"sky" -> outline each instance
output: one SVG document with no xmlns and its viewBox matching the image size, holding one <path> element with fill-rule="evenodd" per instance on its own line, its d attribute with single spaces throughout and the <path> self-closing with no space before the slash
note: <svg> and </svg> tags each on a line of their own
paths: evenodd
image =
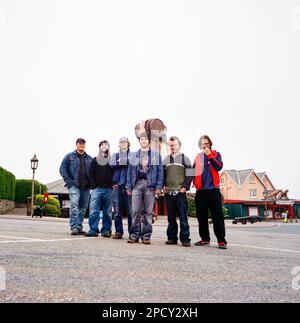
<svg viewBox="0 0 300 323">
<path fill-rule="evenodd" d="M 134 149 L 138 149 L 138 144 L 134 134 L 134 126 L 142 120 L 159 117 L 168 128 L 167 136 L 176 135 L 183 141 L 182 151 L 192 159 L 198 152 L 197 141 L 202 134 L 209 134 L 215 147 L 222 155 L 225 169 L 253 169 L 266 172 L 277 189 L 289 189 L 290 198 L 300 198 L 299 166 L 300 162 L 299 138 L 300 116 L 300 0 L 154 0 L 150 1 L 138 0 L 0 0 L 0 135 L 1 141 L 0 166 L 14 173 L 17 178 L 31 178 L 30 160 L 35 153 L 40 161 L 35 177 L 45 184 L 60 179 L 59 167 L 64 155 L 75 149 L 76 138 L 83 137 L 87 140 L 86 151 L 93 156 L 97 154 L 99 140 L 108 139 L 113 151 L 117 151 L 119 137 L 128 136 Z"/>
</svg>

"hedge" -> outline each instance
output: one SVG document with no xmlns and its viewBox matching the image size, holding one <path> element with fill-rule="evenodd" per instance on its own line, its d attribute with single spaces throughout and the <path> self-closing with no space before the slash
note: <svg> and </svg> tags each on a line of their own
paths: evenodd
<svg viewBox="0 0 300 323">
<path fill-rule="evenodd" d="M 16 181 L 16 185 L 15 202 L 18 203 L 26 203 L 28 197 L 31 197 L 32 191 L 32 180 L 24 179 L 19 179 L 17 180 Z M 40 191 L 40 184 L 41 186 L 41 193 L 43 193 L 47 192 L 47 187 L 37 181 L 35 181 L 34 186 L 34 195 L 38 194 Z"/>
<path fill-rule="evenodd" d="M 4 199 L 8 200 L 13 201 L 15 200 L 15 196 L 16 180 L 15 176 L 13 174 L 1 167 L 0 168 L 0 199 Z"/>
</svg>

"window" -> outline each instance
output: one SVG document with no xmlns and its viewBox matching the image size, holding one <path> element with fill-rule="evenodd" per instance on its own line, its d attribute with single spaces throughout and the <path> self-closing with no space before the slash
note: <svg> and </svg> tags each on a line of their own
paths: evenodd
<svg viewBox="0 0 300 323">
<path fill-rule="evenodd" d="M 221 178 L 220 180 L 220 184 L 225 184 L 225 182 L 224 178 Z"/>
<path fill-rule="evenodd" d="M 255 182 L 255 178 L 254 174 L 251 174 L 249 180 L 251 183 Z"/>
<path fill-rule="evenodd" d="M 249 193 L 250 197 L 251 198 L 256 198 L 257 196 L 257 189 L 250 189 L 249 191 L 250 195 Z"/>
<path fill-rule="evenodd" d="M 259 211 L 258 207 L 249 207 L 248 212 L 249 216 L 259 216 Z"/>
</svg>

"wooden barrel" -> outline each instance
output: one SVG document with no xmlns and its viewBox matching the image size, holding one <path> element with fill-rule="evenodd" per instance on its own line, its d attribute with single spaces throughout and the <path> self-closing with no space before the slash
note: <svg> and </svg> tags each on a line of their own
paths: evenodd
<svg viewBox="0 0 300 323">
<path fill-rule="evenodd" d="M 166 135 L 167 129 L 163 122 L 159 119 L 148 119 L 142 121 L 138 124 L 136 125 L 135 130 L 136 137 L 139 138 L 140 134 L 144 133 L 146 132 L 150 137 L 151 135 L 152 140 L 155 140 L 159 138 L 162 142 L 166 140 Z"/>
</svg>

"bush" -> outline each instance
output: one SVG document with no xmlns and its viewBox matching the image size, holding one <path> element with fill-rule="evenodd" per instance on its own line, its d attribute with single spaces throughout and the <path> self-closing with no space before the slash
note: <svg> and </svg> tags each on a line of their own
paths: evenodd
<svg viewBox="0 0 300 323">
<path fill-rule="evenodd" d="M 15 194 L 16 180 L 14 175 L 1 167 L 0 168 L 0 199 L 4 199 L 12 201 L 14 201 L 15 197 Z"/>
<path fill-rule="evenodd" d="M 57 207 L 58 208 L 60 208 L 60 203 L 58 199 L 53 196 L 49 195 L 48 198 L 48 203 L 46 204 L 51 205 L 53 205 Z M 42 195 L 36 195 L 35 200 L 35 205 L 40 206 L 40 207 L 44 205 L 43 202 L 44 196 Z"/>
<path fill-rule="evenodd" d="M 51 204 L 47 204 L 43 206 L 42 205 L 41 210 L 43 215 L 54 216 L 55 216 L 59 217 L 61 214 L 60 208 L 59 208 L 56 206 Z"/>
<path fill-rule="evenodd" d="M 195 194 L 191 194 L 187 196 L 188 202 L 188 215 L 191 217 L 196 217 L 196 213 L 195 198 Z M 228 218 L 228 210 L 223 205 L 223 212 L 224 218 Z M 208 216 L 210 218 L 211 218 L 211 214 L 209 209 Z"/>
<path fill-rule="evenodd" d="M 49 196 L 48 199 L 48 203 L 46 204 L 43 203 L 44 196 L 42 195 L 37 195 L 35 198 L 35 206 L 39 207 L 41 210 L 43 215 L 58 216 L 62 215 L 61 214 L 60 208 L 60 204 L 59 200 L 52 196 Z"/>
<path fill-rule="evenodd" d="M 18 203 L 26 203 L 28 197 L 31 197 L 32 191 L 32 180 L 23 179 L 20 179 L 16 180 L 15 202 Z M 35 181 L 34 186 L 34 193 L 35 195 L 39 193 L 40 191 L 40 184 L 41 186 L 41 193 L 43 193 L 47 192 L 47 187 L 37 181 Z"/>
</svg>

